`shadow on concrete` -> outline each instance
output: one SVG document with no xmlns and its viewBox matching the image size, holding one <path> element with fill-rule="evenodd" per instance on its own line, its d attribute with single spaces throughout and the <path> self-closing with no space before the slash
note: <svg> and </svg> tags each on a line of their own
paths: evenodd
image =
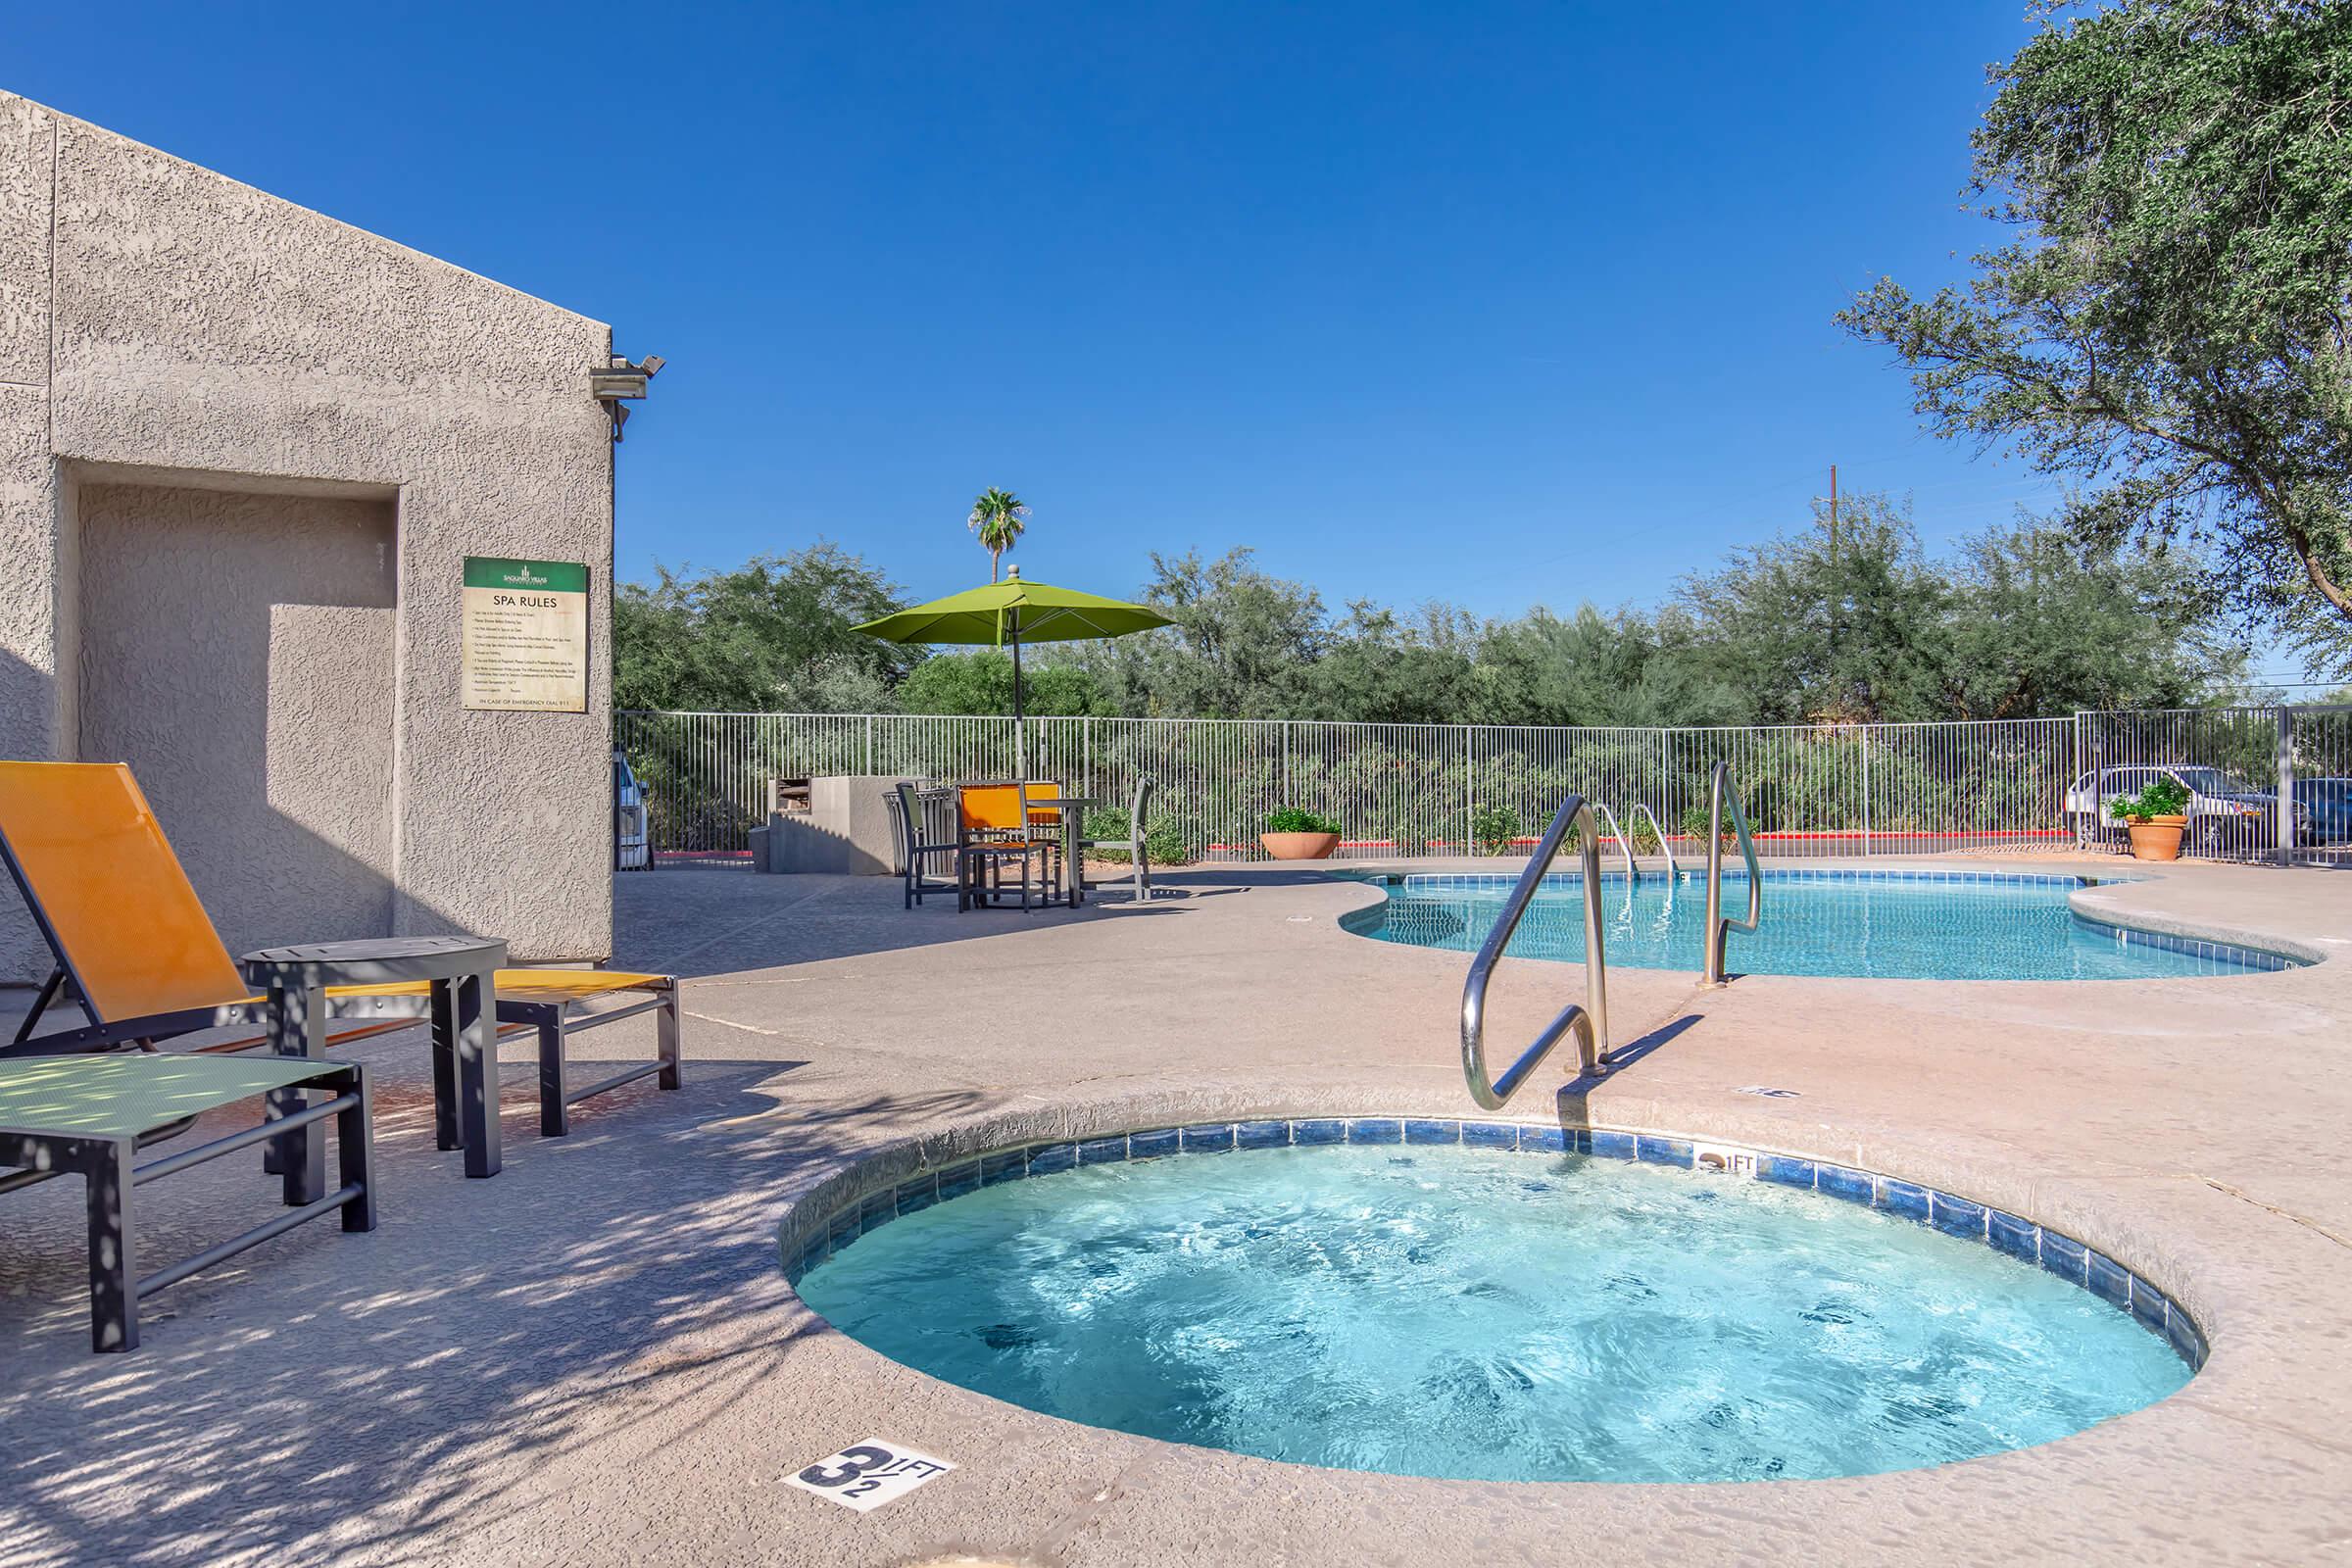
<svg viewBox="0 0 2352 1568">
<path fill-rule="evenodd" d="M 0 1264 L 0 1328 L 16 1417 L 0 1472 L 13 1561 L 212 1562 L 295 1540 L 333 1544 L 324 1556 L 447 1562 L 526 1507 L 512 1482 L 519 1472 L 592 1445 L 611 1456 L 610 1485 L 626 1492 L 632 1451 L 676 1438 L 682 1416 L 725 1407 L 781 1371 L 792 1345 L 823 1327 L 785 1288 L 774 1250 L 775 1223 L 788 1202 L 847 1156 L 915 1124 L 971 1110 L 977 1091 L 893 1091 L 785 1115 L 760 1088 L 797 1061 L 700 1060 L 680 1095 L 623 1092 L 563 1142 L 531 1138 L 524 1075 L 510 1068 L 508 1170 L 493 1181 L 468 1183 L 430 1144 L 430 1087 L 410 1077 L 384 1083 L 379 1131 L 382 1228 L 363 1237 L 313 1226 L 151 1300 L 145 1348 L 124 1357 L 89 1353 L 78 1192 L 38 1207 L 16 1196 Z M 153 1204 L 154 1257 L 185 1255 L 224 1232 L 222 1215 L 267 1207 L 272 1184 L 233 1158 L 199 1192 Z M 628 1137 L 599 1136 L 597 1121 L 627 1113 Z"/>
<path fill-rule="evenodd" d="M 953 894 L 934 894 L 913 908 L 905 907 L 898 878 L 812 873 L 774 875 L 706 872 L 680 867 L 619 874 L 614 879 L 616 967 L 692 976 L 725 974 L 1018 935 L 1058 926 L 1178 918 L 1205 901 L 1309 879 L 1184 874 L 1156 879 L 1152 899 L 1139 906 L 1119 884 L 1095 891 L 1076 910 L 1058 903 L 1024 911 L 1012 905 L 958 910 Z"/>
<path fill-rule="evenodd" d="M 1581 1073 L 1558 1090 L 1555 1102 L 1561 1126 L 1571 1128 L 1590 1127 L 1589 1097 L 1592 1090 L 1623 1075 L 1627 1071 L 1705 1019 L 1705 1013 L 1686 1013 L 1610 1052 L 1603 1073 L 1598 1076 Z"/>
</svg>

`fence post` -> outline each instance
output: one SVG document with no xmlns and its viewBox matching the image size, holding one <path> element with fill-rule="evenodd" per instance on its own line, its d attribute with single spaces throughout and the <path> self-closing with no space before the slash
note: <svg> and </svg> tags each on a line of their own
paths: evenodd
<svg viewBox="0 0 2352 1568">
<path fill-rule="evenodd" d="M 1670 733 L 1665 727 L 1659 727 L 1656 731 L 1660 765 L 1655 810 L 1659 818 L 1658 825 L 1661 838 L 1661 852 L 1667 849 L 1662 839 L 1676 830 L 1677 824 L 1668 823 L 1665 819 L 1672 816 Z"/>
<path fill-rule="evenodd" d="M 2059 807 L 2061 826 L 2066 824 L 2066 798 L 2089 771 L 2086 765 L 2087 749 L 2085 732 L 2086 711 L 2079 710 L 2074 714 L 2071 775 L 2062 787 Z M 2075 847 L 2079 853 L 2087 849 L 2089 834 L 2079 815 L 2075 824 Z M 2094 814 L 2102 808 L 2099 800 L 2101 780 L 2090 776 L 2087 785 Z"/>
<path fill-rule="evenodd" d="M 1861 751 L 1860 765 L 1861 799 L 1862 854 L 1867 858 L 1872 853 L 1871 796 L 1870 783 L 1870 745 L 1871 727 L 1863 724 L 1857 731 Z"/>
<path fill-rule="evenodd" d="M 864 718 L 864 755 L 863 771 L 865 775 L 870 776 L 874 774 L 873 715 L 869 713 Z"/>
<path fill-rule="evenodd" d="M 2276 836 L 2276 858 L 2281 866 L 2292 866 L 2296 860 L 2293 786 L 2294 782 L 2293 745 L 2294 709 L 2282 707 L 2277 710 L 2277 754 L 2278 787 L 2275 805 Z"/>
<path fill-rule="evenodd" d="M 1281 759 L 1280 771 L 1282 803 L 1286 808 L 1295 804 L 1292 777 L 1292 724 L 1288 719 L 1280 723 L 1280 737 Z"/>
<path fill-rule="evenodd" d="M 1453 848 L 1456 855 L 1474 853 L 1472 819 L 1475 813 L 1474 728 L 1465 724 L 1463 728 L 1464 781 L 1465 812 L 1458 841 Z"/>
</svg>

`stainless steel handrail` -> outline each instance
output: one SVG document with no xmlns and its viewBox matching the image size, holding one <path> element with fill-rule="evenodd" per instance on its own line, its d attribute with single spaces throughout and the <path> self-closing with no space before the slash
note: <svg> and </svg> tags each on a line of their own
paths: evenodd
<svg viewBox="0 0 2352 1568">
<path fill-rule="evenodd" d="M 1629 885 L 1639 883 L 1639 873 L 1631 849 L 1630 843 L 1611 808 L 1602 803 L 1591 802 L 1591 807 L 1606 821 L 1611 836 L 1619 845 L 1624 856 Z"/>
<path fill-rule="evenodd" d="M 1679 868 L 1669 841 L 1661 823 L 1654 812 L 1645 803 L 1638 802 L 1627 812 L 1628 819 L 1636 819 L 1646 815 L 1650 821 L 1661 852 L 1666 861 L 1667 877 L 1670 884 L 1679 878 Z"/>
<path fill-rule="evenodd" d="M 1736 791 L 1728 788 L 1728 763 L 1718 760 L 1711 775 L 1704 917 L 1702 927 L 1704 943 L 1702 985 L 1719 988 L 1726 984 L 1725 963 L 1728 930 L 1735 927 L 1751 934 L 1757 930 L 1761 913 L 1761 876 L 1753 841 Z M 1728 800 L 1748 873 L 1748 911 L 1744 920 L 1732 919 L 1721 914 L 1722 817 Z"/>
<path fill-rule="evenodd" d="M 1581 795 L 1566 798 L 1507 899 L 1503 910 L 1473 960 L 1465 980 L 1461 1015 L 1462 1059 L 1466 1082 L 1473 1099 L 1483 1108 L 1499 1109 L 1565 1033 L 1575 1031 L 1584 1075 L 1598 1075 L 1606 1058 L 1608 1037 L 1598 848 L 1592 809 Z M 1483 1054 L 1485 995 L 1494 967 L 1571 826 L 1577 830 L 1584 895 L 1587 994 L 1585 1004 L 1568 1003 L 1498 1080 L 1490 1081 Z"/>
</svg>

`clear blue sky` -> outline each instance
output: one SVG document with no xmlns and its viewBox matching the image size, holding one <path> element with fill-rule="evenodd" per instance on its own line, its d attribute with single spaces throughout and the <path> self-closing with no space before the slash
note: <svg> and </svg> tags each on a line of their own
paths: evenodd
<svg viewBox="0 0 2352 1568">
<path fill-rule="evenodd" d="M 1546 604 L 1655 602 L 1678 571 L 1801 519 L 1835 460 L 1845 487 L 1911 490 L 1931 543 L 1985 525 L 2051 489 L 2025 469 L 1917 435 L 1905 376 L 1831 324 L 1842 299 L 1883 272 L 1931 286 L 1994 232 L 1958 209 L 1985 68 L 2028 36 L 2021 0 L 1770 5 L 1460 5 L 98 6 L 20 8 L 8 23 L 0 82 L 39 100 L 613 324 L 622 350 L 670 360 L 621 451 L 621 574 L 838 539 L 925 595 L 966 585 L 986 569 L 961 521 L 980 487 L 1012 487 L 1035 509 L 1019 560 L 1033 576 L 1117 593 L 1142 581 L 1150 553 L 1254 545 L 1265 567 L 1316 583 L 1328 601 L 1447 599 L 1493 614 Z"/>
</svg>

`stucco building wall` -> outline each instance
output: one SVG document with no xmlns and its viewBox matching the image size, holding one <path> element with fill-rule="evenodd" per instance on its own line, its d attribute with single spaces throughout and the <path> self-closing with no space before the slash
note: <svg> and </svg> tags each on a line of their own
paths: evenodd
<svg viewBox="0 0 2352 1568">
<path fill-rule="evenodd" d="M 140 774 L 231 946 L 309 937 L 459 931 L 507 936 L 517 958 L 593 959 L 609 952 L 611 441 L 587 375 L 611 351 L 608 327 L 18 97 L 0 92 L 0 757 L 128 760 Z M 467 554 L 583 562 L 591 571 L 590 692 L 585 714 L 467 712 L 460 709 L 461 563 Z M 0 900 L 0 979 L 27 979 L 41 960 L 10 897 Z M 239 770 L 210 776 L 189 752 L 200 737 L 213 760 L 234 751 Z M 190 709 L 213 713 L 234 736 L 204 734 Z"/>
</svg>

